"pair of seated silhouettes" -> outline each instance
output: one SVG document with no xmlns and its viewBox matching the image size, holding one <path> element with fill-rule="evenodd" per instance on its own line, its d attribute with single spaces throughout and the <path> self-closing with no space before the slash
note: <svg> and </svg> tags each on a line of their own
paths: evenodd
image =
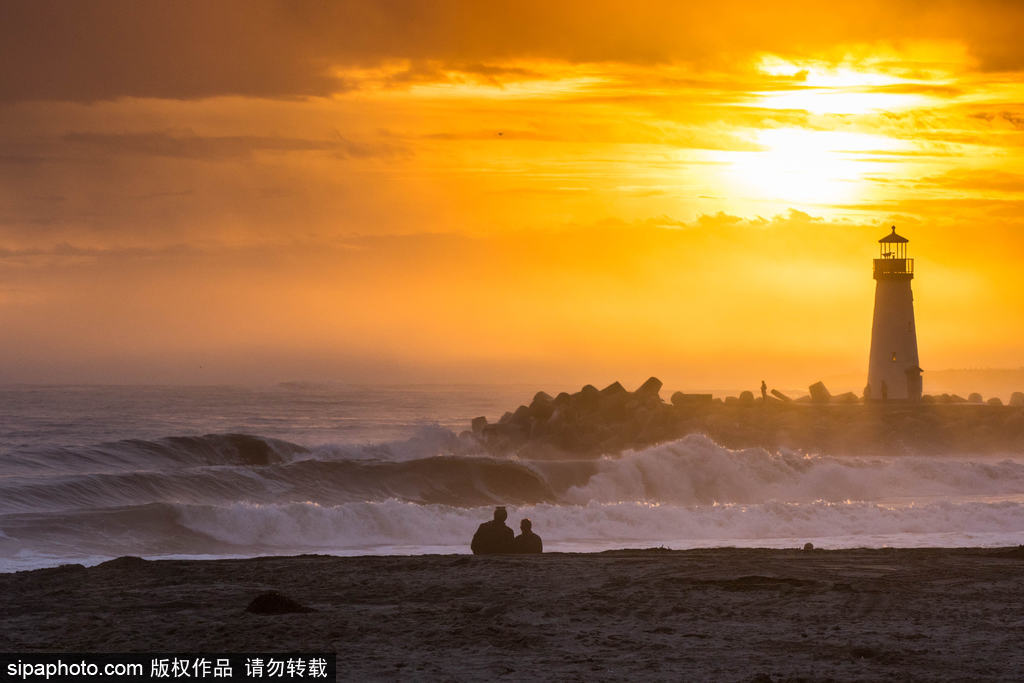
<svg viewBox="0 0 1024 683">
<path fill-rule="evenodd" d="M 532 532 L 532 522 L 528 519 L 523 519 L 520 524 L 522 533 L 515 537 L 513 530 L 504 524 L 508 514 L 504 507 L 497 507 L 494 512 L 494 517 L 492 521 L 481 524 L 472 539 L 471 547 L 473 554 L 522 554 L 541 553 L 543 549 L 542 540 L 538 535 Z"/>
</svg>

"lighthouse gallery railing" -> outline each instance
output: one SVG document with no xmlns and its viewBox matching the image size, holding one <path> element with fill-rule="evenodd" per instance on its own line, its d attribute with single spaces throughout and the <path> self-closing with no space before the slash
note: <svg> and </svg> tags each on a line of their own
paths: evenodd
<svg viewBox="0 0 1024 683">
<path fill-rule="evenodd" d="M 873 272 L 876 276 L 881 274 L 892 275 L 912 275 L 914 271 L 914 259 L 910 258 L 905 259 L 889 258 L 874 259 L 873 264 Z"/>
</svg>

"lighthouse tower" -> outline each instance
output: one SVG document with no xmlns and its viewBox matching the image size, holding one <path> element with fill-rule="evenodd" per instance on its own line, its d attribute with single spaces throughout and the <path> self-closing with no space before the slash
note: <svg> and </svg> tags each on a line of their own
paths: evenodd
<svg viewBox="0 0 1024 683">
<path fill-rule="evenodd" d="M 909 240 L 897 234 L 893 225 L 891 233 L 880 239 L 880 256 L 873 261 L 873 274 L 876 286 L 868 378 L 865 394 L 866 400 L 920 400 L 922 393 L 922 370 L 919 363 L 911 284 L 913 277 L 913 259 L 907 258 L 907 245 Z"/>
</svg>

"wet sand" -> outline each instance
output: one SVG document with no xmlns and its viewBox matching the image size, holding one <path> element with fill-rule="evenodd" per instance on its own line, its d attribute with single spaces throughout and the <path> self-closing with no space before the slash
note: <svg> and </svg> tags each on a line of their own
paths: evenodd
<svg viewBox="0 0 1024 683">
<path fill-rule="evenodd" d="M 0 651 L 337 652 L 339 679 L 552 680 L 634 679 L 655 680 L 1019 680 L 1024 669 L 1024 549 L 899 549 L 824 551 L 721 549 L 682 551 L 659 550 L 507 557 L 438 556 L 341 558 L 321 556 L 205 561 L 145 561 L 124 557 L 90 569 L 76 566 L 0 575 Z M 316 611 L 274 615 L 250 614 L 244 610 L 253 598 L 266 590 L 278 591 Z"/>
</svg>

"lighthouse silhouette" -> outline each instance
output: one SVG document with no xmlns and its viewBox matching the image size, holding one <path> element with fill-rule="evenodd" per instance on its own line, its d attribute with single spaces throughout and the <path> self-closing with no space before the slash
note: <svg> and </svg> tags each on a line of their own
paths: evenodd
<svg viewBox="0 0 1024 683">
<path fill-rule="evenodd" d="M 890 233 L 879 240 L 881 254 L 873 262 L 873 275 L 876 285 L 868 377 L 865 400 L 884 401 L 890 400 L 919 401 L 922 394 L 922 371 L 919 364 L 911 282 L 914 276 L 914 260 L 907 257 L 908 239 L 897 234 L 893 225 Z"/>
</svg>

